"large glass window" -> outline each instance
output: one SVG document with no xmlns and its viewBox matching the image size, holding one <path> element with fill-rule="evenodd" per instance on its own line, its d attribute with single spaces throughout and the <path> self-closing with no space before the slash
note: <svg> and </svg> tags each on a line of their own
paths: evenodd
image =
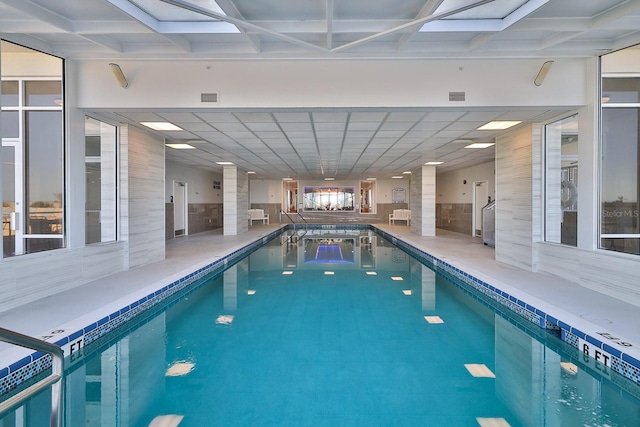
<svg viewBox="0 0 640 427">
<path fill-rule="evenodd" d="M 85 143 L 86 209 L 85 216 L 86 240 L 87 244 L 112 241 L 116 240 L 117 195 L 116 188 L 117 171 L 116 166 L 117 140 L 117 127 L 86 116 L 85 125 Z"/>
<path fill-rule="evenodd" d="M 603 79 L 602 77 L 601 142 L 600 228 L 600 248 L 633 254 L 640 254 L 640 231 L 639 214 L 640 182 L 640 69 L 640 51 L 636 48 L 621 51 L 602 58 Z"/>
<path fill-rule="evenodd" d="M 355 187 L 304 187 L 303 202 L 305 211 L 353 211 L 355 204 Z"/>
<path fill-rule="evenodd" d="M 578 186 L 578 120 L 576 115 L 553 122 L 545 126 L 545 140 L 546 194 L 545 217 L 546 241 L 568 245 L 577 246 Z"/>
<path fill-rule="evenodd" d="M 61 59 L 0 40 L 0 68 L 1 74 L 0 99 L 2 126 L 2 166 L 3 236 L 3 257 L 8 257 L 64 247 L 64 175 L 63 100 L 62 79 L 63 63 Z M 5 70 L 11 70 L 11 76 L 5 74 Z"/>
</svg>

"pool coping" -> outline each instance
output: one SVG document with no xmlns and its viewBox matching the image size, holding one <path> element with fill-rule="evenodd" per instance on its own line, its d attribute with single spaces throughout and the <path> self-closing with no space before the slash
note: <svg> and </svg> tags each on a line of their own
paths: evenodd
<svg viewBox="0 0 640 427">
<path fill-rule="evenodd" d="M 582 355 L 582 362 L 589 365 L 594 371 L 606 374 L 608 368 L 640 386 L 640 350 L 615 334 L 498 280 L 478 272 L 465 271 L 453 260 L 446 261 L 431 254 L 372 224 L 307 224 L 307 228 L 325 230 L 365 229 L 373 231 L 400 247 L 428 266 L 447 273 L 533 324 L 543 329 L 559 331 L 562 340 Z M 71 355 L 142 313 L 146 311 L 207 275 L 223 271 L 231 263 L 240 259 L 293 227 L 289 225 L 284 225 L 213 261 L 205 261 L 192 265 L 189 273 L 178 272 L 109 304 L 109 307 L 121 307 L 108 314 L 93 312 L 59 326 L 40 338 L 62 347 L 66 357 Z M 51 357 L 41 352 L 24 350 L 27 354 L 0 370 L 0 399 L 7 397 L 22 384 L 50 368 Z"/>
</svg>

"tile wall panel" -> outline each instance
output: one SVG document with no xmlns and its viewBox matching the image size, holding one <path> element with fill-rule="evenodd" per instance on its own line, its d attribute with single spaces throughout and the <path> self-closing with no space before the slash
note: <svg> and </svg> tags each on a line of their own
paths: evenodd
<svg viewBox="0 0 640 427">
<path fill-rule="evenodd" d="M 422 215 L 420 214 L 422 211 L 423 201 L 421 196 L 422 188 L 422 181 L 423 177 L 422 168 L 418 168 L 412 171 L 412 175 L 410 183 L 410 209 L 412 210 L 411 231 L 417 234 L 421 234 L 422 228 Z"/>
<path fill-rule="evenodd" d="M 533 268 L 533 255 L 532 234 L 533 228 L 532 215 L 533 209 L 532 202 L 533 194 L 532 190 L 533 166 L 532 137 L 532 126 L 527 126 L 498 138 L 496 145 L 496 260 L 528 270 Z"/>
<path fill-rule="evenodd" d="M 150 134 L 134 127 L 130 127 L 128 135 L 128 218 L 129 232 L 128 236 L 129 248 L 129 267 L 133 268 L 164 259 L 165 224 L 164 181 L 164 143 Z"/>
</svg>

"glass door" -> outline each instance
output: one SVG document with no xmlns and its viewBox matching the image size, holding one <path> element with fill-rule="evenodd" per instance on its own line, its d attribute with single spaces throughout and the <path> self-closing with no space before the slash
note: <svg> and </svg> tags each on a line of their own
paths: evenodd
<svg viewBox="0 0 640 427">
<path fill-rule="evenodd" d="M 23 176 L 22 147 L 19 141 L 15 141 L 3 138 L 1 150 L 2 170 L 2 214 L 3 248 L 3 257 L 9 257 L 24 253 L 23 226 L 24 222 L 23 209 L 23 203 L 19 196 L 23 194 Z"/>
</svg>

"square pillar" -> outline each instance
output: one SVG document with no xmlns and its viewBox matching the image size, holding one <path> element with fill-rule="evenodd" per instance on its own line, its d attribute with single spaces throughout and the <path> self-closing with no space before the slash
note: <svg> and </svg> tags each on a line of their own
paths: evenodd
<svg viewBox="0 0 640 427">
<path fill-rule="evenodd" d="M 224 212 L 223 219 L 223 235 L 236 235 L 242 232 L 248 231 L 248 179 L 245 173 L 238 173 L 237 166 L 224 166 L 223 171 L 223 208 Z"/>
</svg>

